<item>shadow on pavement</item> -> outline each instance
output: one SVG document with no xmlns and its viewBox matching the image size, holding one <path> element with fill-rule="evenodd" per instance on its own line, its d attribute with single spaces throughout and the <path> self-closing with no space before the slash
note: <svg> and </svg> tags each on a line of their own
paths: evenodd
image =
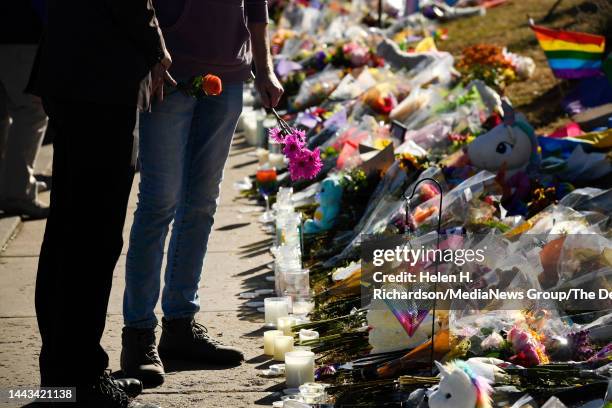
<svg viewBox="0 0 612 408">
<path fill-rule="evenodd" d="M 220 364 L 215 364 L 199 362 L 188 360 L 168 359 L 163 360 L 164 368 L 165 372 L 169 373 L 185 371 L 212 370 L 218 370 L 220 369 L 237 367 L 241 365 L 240 363 L 234 364 L 228 364 L 224 365 Z"/>
<path fill-rule="evenodd" d="M 216 227 L 216 231 L 227 231 L 244 227 L 250 225 L 250 222 L 246 222 L 244 223 L 240 223 L 230 224 L 217 228 Z"/>
</svg>

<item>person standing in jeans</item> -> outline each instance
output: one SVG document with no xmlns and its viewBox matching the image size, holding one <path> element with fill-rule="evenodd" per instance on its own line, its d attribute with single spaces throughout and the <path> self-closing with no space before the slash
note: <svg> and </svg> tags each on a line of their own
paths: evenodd
<svg viewBox="0 0 612 408">
<path fill-rule="evenodd" d="M 39 189 L 47 189 L 45 183 L 37 182 L 34 176 L 34 165 L 43 140 L 48 120 L 39 97 L 24 92 L 29 78 L 29 73 L 33 66 L 37 47 L 42 32 L 43 8 L 42 1 L 28 0 L 3 0 L 0 4 L 0 210 L 6 215 L 26 216 L 30 219 L 47 218 L 50 207 L 38 200 Z"/>
<path fill-rule="evenodd" d="M 171 62 L 150 0 L 48 0 L 48 22 L 39 48 L 38 63 L 32 75 L 32 86 L 42 97 L 44 106 L 54 130 L 53 181 L 50 208 L 39 260 L 35 299 L 38 324 L 43 345 L 39 358 L 42 387 L 76 387 L 76 407 L 103 408 L 152 407 L 128 399 L 129 383 L 116 381 L 107 373 L 108 357 L 100 344 L 104 328 L 114 269 L 123 245 L 122 234 L 128 200 L 134 173 L 133 149 L 139 109 L 147 109 L 152 95 L 163 99 L 163 81 L 172 81 L 167 72 Z M 97 189 L 91 189 L 91 180 L 95 180 Z"/>
<path fill-rule="evenodd" d="M 242 106 L 243 82 L 251 76 L 251 62 L 255 65 L 257 76 L 256 85 L 266 107 L 276 106 L 283 90 L 273 71 L 267 34 L 268 13 L 266 0 L 155 0 L 154 3 L 167 44 L 174 60 L 171 73 L 180 82 L 189 83 L 192 77 L 211 74 L 221 77 L 223 89 L 220 95 L 195 98 L 179 90 L 167 95 L 163 102 L 153 105 L 152 111 L 141 115 L 141 131 L 140 152 L 141 176 L 138 204 L 131 232 L 126 267 L 126 286 L 124 296 L 124 326 L 122 338 L 121 367 L 125 374 L 141 379 L 147 385 L 154 386 L 163 383 L 164 368 L 160 358 L 181 358 L 208 363 L 237 364 L 244 358 L 239 350 L 219 343 L 207 334 L 207 329 L 193 319 L 200 308 L 198 289 L 209 236 L 214 219 L 223 171 Z M 162 297 L 163 320 L 158 354 L 154 331 L 157 321 L 154 311 L 160 293 L 160 279 L 165 241 L 171 221 L 173 226 L 168 250 Z"/>
</svg>

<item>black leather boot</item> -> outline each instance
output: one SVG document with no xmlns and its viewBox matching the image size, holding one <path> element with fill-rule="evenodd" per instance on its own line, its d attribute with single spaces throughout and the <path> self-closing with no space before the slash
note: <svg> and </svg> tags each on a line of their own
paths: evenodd
<svg viewBox="0 0 612 408">
<path fill-rule="evenodd" d="M 76 387 L 76 394 L 77 404 L 71 403 L 71 406 L 77 407 L 98 408 L 159 408 L 157 405 L 133 401 L 115 379 L 113 379 L 107 371 L 90 383 Z M 58 407 L 64 404 L 57 404 Z"/>
<path fill-rule="evenodd" d="M 206 327 L 196 322 L 193 318 L 168 320 L 164 318 L 162 320 L 162 332 L 159 345 L 159 352 L 161 357 L 165 359 L 174 359 L 195 360 L 204 363 L 208 363 L 224 365 L 235 365 L 244 360 L 244 355 L 240 350 L 222 344 L 216 340 L 210 337 Z"/>
<path fill-rule="evenodd" d="M 133 377 L 139 379 L 145 387 L 153 387 L 161 385 L 164 381 L 164 368 L 157 350 L 154 329 L 139 329 L 124 327 L 122 334 L 122 348 L 120 361 L 121 369 L 126 377 Z"/>
</svg>

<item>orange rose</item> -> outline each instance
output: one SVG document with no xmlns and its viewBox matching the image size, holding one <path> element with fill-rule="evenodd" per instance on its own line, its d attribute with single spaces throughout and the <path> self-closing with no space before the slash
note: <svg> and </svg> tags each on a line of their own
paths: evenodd
<svg viewBox="0 0 612 408">
<path fill-rule="evenodd" d="M 222 93 L 222 81 L 217 75 L 208 74 L 202 77 L 202 89 L 205 94 L 209 96 L 216 96 Z"/>
</svg>

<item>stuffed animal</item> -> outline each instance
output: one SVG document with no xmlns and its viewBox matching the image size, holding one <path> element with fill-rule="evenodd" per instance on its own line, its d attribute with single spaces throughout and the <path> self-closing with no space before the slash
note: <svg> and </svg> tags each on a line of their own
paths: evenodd
<svg viewBox="0 0 612 408">
<path fill-rule="evenodd" d="M 370 305 L 366 316 L 368 325 L 370 329 L 368 336 L 369 343 L 372 347 L 371 353 L 373 354 L 414 348 L 428 341 L 430 338 L 432 326 L 432 316 L 428 313 L 418 317 L 412 316 L 405 310 L 397 310 L 395 304 L 389 304 L 385 301 L 375 299 Z M 440 327 L 438 323 L 433 327 L 436 333 Z"/>
<path fill-rule="evenodd" d="M 381 56 L 387 62 L 393 67 L 397 69 L 402 69 L 411 70 L 421 63 L 424 66 L 431 64 L 435 61 L 435 55 L 431 53 L 427 53 L 423 52 L 419 53 L 409 53 L 401 50 L 395 41 L 387 38 L 384 38 L 378 46 L 377 49 L 377 55 Z"/>
<path fill-rule="evenodd" d="M 502 101 L 504 113 L 503 123 L 497 126 L 488 132 L 478 137 L 468 145 L 467 154 L 472 164 L 476 167 L 496 173 L 504 167 L 508 178 L 519 172 L 525 172 L 529 174 L 539 169 L 540 159 L 537 138 L 534 130 L 522 115 L 515 115 L 514 111 L 510 105 Z"/>
<path fill-rule="evenodd" d="M 429 408 L 492 408 L 491 397 L 492 389 L 490 385 L 490 380 L 476 373 L 468 363 L 460 360 L 456 360 L 446 365 L 442 365 L 436 361 L 435 363 L 439 370 L 441 378 L 438 387 L 429 396 Z"/>
<path fill-rule="evenodd" d="M 304 233 L 309 234 L 326 231 L 331 229 L 335 223 L 340 208 L 343 190 L 338 177 L 331 176 L 322 181 L 320 190 L 317 196 L 317 200 L 319 205 L 315 212 L 313 220 L 307 220 L 304 225 Z"/>
</svg>

